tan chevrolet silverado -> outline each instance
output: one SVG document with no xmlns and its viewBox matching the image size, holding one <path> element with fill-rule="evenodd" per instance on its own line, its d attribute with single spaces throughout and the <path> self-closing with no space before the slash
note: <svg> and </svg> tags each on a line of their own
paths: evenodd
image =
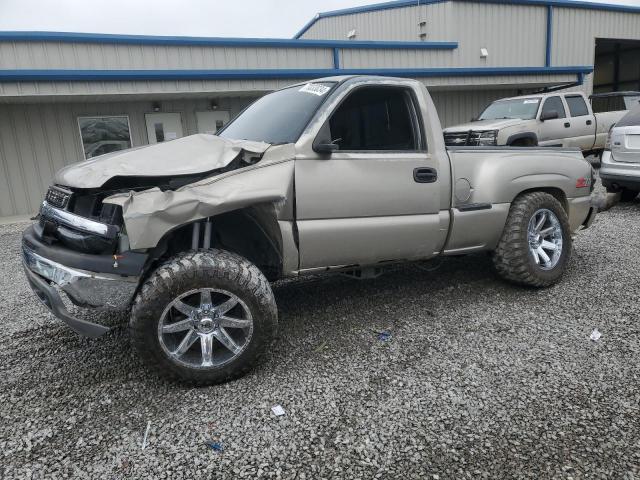
<svg viewBox="0 0 640 480">
<path fill-rule="evenodd" d="M 477 119 L 465 124 L 449 127 L 444 130 L 445 145 L 451 146 L 546 146 L 579 148 L 585 156 L 602 153 L 608 134 L 612 126 L 625 115 L 630 107 L 637 104 L 640 97 L 639 92 L 616 92 L 612 94 L 604 94 L 592 95 L 593 107 L 583 92 L 553 92 L 534 94 L 497 100 L 487 106 Z"/>
<path fill-rule="evenodd" d="M 23 233 L 24 270 L 34 291 L 49 309 L 78 333 L 95 337 L 108 331 L 107 327 L 73 316 L 62 301 L 61 291 L 78 307 L 129 309 L 132 342 L 144 360 L 163 375 L 195 384 L 211 384 L 242 375 L 262 357 L 275 337 L 278 312 L 269 282 L 280 278 L 334 271 L 359 272 L 396 262 L 425 260 L 440 256 L 491 252 L 498 275 L 524 286 L 545 287 L 559 281 L 570 259 L 573 233 L 592 222 L 596 211 L 589 202 L 594 176 L 579 150 L 495 147 L 445 148 L 440 122 L 428 92 L 418 80 L 353 76 L 321 79 L 271 92 L 248 107 L 216 136 L 200 134 L 150 146 L 110 153 L 65 168 L 57 174 L 42 204 L 37 222 Z"/>
</svg>

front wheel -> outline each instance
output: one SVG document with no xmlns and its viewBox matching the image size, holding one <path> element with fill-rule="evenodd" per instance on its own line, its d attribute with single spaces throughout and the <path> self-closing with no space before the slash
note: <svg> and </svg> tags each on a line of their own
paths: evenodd
<svg viewBox="0 0 640 480">
<path fill-rule="evenodd" d="M 277 311 L 273 294 L 267 280 L 257 267 L 242 257 L 222 250 L 188 251 L 171 259 L 157 269 L 144 284 L 133 305 L 130 326 L 132 343 L 144 361 L 164 376 L 197 385 L 205 385 L 219 383 L 241 376 L 253 367 L 266 352 L 275 335 L 277 324 Z"/>
<path fill-rule="evenodd" d="M 494 265 L 499 275 L 505 279 L 518 284 L 536 287 L 546 287 L 557 283 L 563 274 L 570 257 L 572 244 L 567 214 L 558 200 L 548 193 L 534 192 L 518 196 L 511 206 L 503 233 L 493 256 Z"/>
</svg>

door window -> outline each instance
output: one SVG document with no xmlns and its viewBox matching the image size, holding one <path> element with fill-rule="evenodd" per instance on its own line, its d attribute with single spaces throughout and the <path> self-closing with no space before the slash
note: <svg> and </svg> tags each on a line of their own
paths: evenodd
<svg viewBox="0 0 640 480">
<path fill-rule="evenodd" d="M 569 110 L 572 117 L 576 117 L 590 115 L 585 101 L 582 96 L 566 96 L 565 99 L 568 105 Z"/>
<path fill-rule="evenodd" d="M 543 115 L 551 111 L 557 111 L 559 119 L 566 118 L 566 114 L 564 106 L 560 97 L 558 96 L 548 97 L 544 104 L 541 115 Z"/>
<path fill-rule="evenodd" d="M 229 122 L 229 111 L 197 111 L 196 114 L 198 133 L 202 133 L 214 135 L 219 130 Z"/>
<path fill-rule="evenodd" d="M 354 151 L 414 151 L 419 149 L 418 131 L 414 108 L 410 94 L 405 89 L 389 87 L 366 87 L 357 90 L 351 94 L 347 98 L 332 115 L 329 121 L 329 126 L 331 141 L 339 146 L 339 150 Z"/>
<path fill-rule="evenodd" d="M 182 122 L 180 113 L 147 113 L 145 117 L 149 143 L 154 144 L 172 140 L 183 137 Z"/>
</svg>

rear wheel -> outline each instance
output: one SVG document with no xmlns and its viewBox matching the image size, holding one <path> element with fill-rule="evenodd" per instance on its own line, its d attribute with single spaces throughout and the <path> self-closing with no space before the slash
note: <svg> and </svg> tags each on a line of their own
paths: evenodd
<svg viewBox="0 0 640 480">
<path fill-rule="evenodd" d="M 505 279 L 518 284 L 536 287 L 545 287 L 554 284 L 561 278 L 570 257 L 572 245 L 567 215 L 559 201 L 550 194 L 542 192 L 535 192 L 519 196 L 511 206 L 503 234 L 493 256 L 494 265 L 499 275 Z"/>
<path fill-rule="evenodd" d="M 275 335 L 277 323 L 276 304 L 268 282 L 256 266 L 240 256 L 221 250 L 190 251 L 175 257 L 157 269 L 144 284 L 134 303 L 130 326 L 133 345 L 143 359 L 162 375 L 197 385 L 220 383 L 242 375 L 252 368 L 266 352 Z"/>
</svg>

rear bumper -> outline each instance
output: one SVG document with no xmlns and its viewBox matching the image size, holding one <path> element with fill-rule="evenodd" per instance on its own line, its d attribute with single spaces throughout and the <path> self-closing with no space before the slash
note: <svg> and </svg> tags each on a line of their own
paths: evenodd
<svg viewBox="0 0 640 480">
<path fill-rule="evenodd" d="M 599 175 L 603 185 L 608 189 L 613 190 L 628 189 L 640 191 L 640 163 L 624 162 L 615 161 L 610 150 L 603 151 L 601 162 L 601 167 Z"/>
<path fill-rule="evenodd" d="M 640 176 L 621 175 L 609 174 L 605 172 L 600 172 L 600 178 L 604 187 L 610 190 L 615 190 L 625 189 L 636 190 L 640 191 Z"/>
<path fill-rule="evenodd" d="M 97 337 L 107 332 L 109 328 L 73 317 L 64 305 L 59 290 L 63 291 L 74 304 L 84 307 L 117 310 L 124 310 L 128 308 L 137 289 L 141 273 L 124 275 L 86 270 L 64 265 L 54 260 L 46 253 L 58 250 L 38 241 L 33 234 L 33 229 L 28 229 L 23 237 L 22 252 L 24 269 L 31 288 L 41 301 L 57 317 L 79 334 L 92 337 Z M 92 265 L 85 259 L 93 257 L 85 254 L 75 254 L 88 265 Z M 73 251 L 65 254 L 73 256 Z M 130 264 L 128 270 L 133 270 Z"/>
</svg>

